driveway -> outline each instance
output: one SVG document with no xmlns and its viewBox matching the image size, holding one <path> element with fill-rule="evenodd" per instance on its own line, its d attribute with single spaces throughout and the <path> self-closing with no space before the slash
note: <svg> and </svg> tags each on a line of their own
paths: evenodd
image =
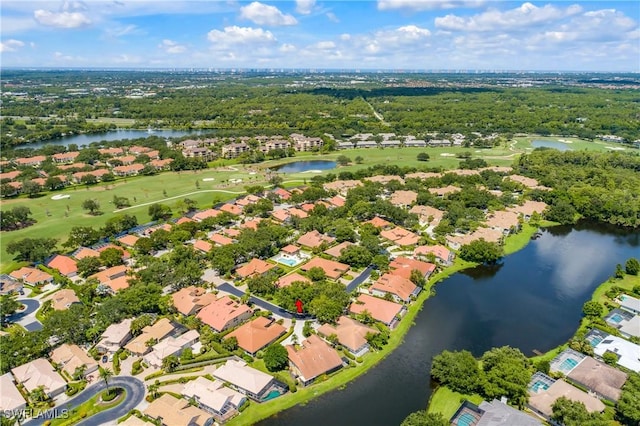
<svg viewBox="0 0 640 426">
<path fill-rule="evenodd" d="M 8 317 L 8 320 L 13 323 L 17 323 L 29 331 L 36 331 L 42 329 L 42 324 L 36 319 L 35 314 L 40 306 L 40 301 L 35 299 L 27 298 L 20 298 L 16 300 L 25 305 L 25 309 L 14 314 Z"/>
<path fill-rule="evenodd" d="M 124 416 L 130 411 L 143 401 L 145 394 L 145 386 L 141 380 L 131 377 L 113 377 L 109 382 L 110 387 L 118 386 L 124 388 L 127 393 L 124 401 L 115 407 L 101 412 L 77 424 L 85 426 L 97 426 L 114 421 Z M 50 410 L 36 419 L 23 423 L 24 426 L 33 426 L 42 425 L 46 420 L 50 419 L 56 415 L 61 416 L 63 409 L 73 409 L 85 402 L 106 389 L 104 381 L 100 379 L 100 382 L 90 386 L 77 396 L 60 406 Z"/>
<path fill-rule="evenodd" d="M 353 291 L 369 277 L 374 268 L 374 267 L 370 265 L 357 277 L 350 283 L 346 286 L 346 290 L 349 294 Z"/>
<path fill-rule="evenodd" d="M 274 304 L 253 296 L 249 296 L 249 301 L 263 309 L 273 312 L 276 315 L 287 319 L 300 318 L 293 314 Z M 220 290 L 236 296 L 240 298 L 244 296 L 246 293 L 231 284 L 225 282 L 216 287 Z"/>
</svg>

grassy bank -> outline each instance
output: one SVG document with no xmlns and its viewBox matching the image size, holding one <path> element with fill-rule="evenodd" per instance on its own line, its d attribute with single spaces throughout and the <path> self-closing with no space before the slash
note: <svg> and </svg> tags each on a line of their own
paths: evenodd
<svg viewBox="0 0 640 426">
<path fill-rule="evenodd" d="M 450 419 L 454 414 L 464 400 L 467 400 L 477 405 L 479 405 L 484 399 L 478 394 L 472 394 L 468 395 L 455 392 L 444 386 L 440 386 L 435 390 L 430 399 L 427 412 L 432 413 L 441 413 L 445 419 Z"/>
<path fill-rule="evenodd" d="M 98 413 L 114 407 L 118 405 L 124 401 L 127 395 L 125 389 L 119 388 L 121 393 L 112 401 L 105 403 L 101 401 L 102 392 L 90 399 L 86 402 L 68 412 L 66 418 L 60 418 L 52 420 L 49 424 L 49 426 L 70 426 L 80 422 Z"/>
<path fill-rule="evenodd" d="M 343 390 L 348 389 L 348 383 L 366 372 L 381 361 L 398 347 L 403 341 L 404 337 L 412 325 L 415 318 L 421 309 L 424 303 L 430 296 L 433 285 L 456 272 L 474 265 L 473 263 L 460 260 L 456 260 L 452 266 L 442 271 L 431 278 L 428 285 L 422 291 L 415 302 L 410 306 L 407 313 L 398 326 L 391 334 L 388 344 L 381 351 L 369 353 L 364 357 L 363 362 L 355 367 L 342 370 L 324 381 L 305 388 L 299 388 L 296 393 L 289 393 L 266 403 L 258 404 L 252 404 L 239 416 L 229 422 L 229 426 L 252 424 L 293 406 L 305 403 L 316 397 L 333 390 Z"/>
<path fill-rule="evenodd" d="M 506 237 L 504 245 L 504 255 L 510 255 L 526 247 L 530 240 L 540 227 L 550 227 L 559 225 L 559 223 L 545 220 L 540 220 L 536 226 L 529 223 L 523 223 L 521 230 L 516 234 L 512 234 Z"/>
</svg>

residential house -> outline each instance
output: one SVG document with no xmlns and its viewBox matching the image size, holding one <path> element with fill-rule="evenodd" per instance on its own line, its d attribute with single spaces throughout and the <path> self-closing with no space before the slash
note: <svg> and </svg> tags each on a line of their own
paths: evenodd
<svg viewBox="0 0 640 426">
<path fill-rule="evenodd" d="M 251 398 L 258 401 L 262 401 L 277 384 L 274 378 L 270 375 L 248 366 L 244 361 L 237 359 L 230 359 L 223 365 L 215 370 L 212 374 L 215 378 L 228 383 L 230 387 Z"/>
<path fill-rule="evenodd" d="M 626 294 L 622 294 L 619 298 L 620 308 L 626 311 L 633 313 L 637 315 L 640 314 L 640 299 L 630 296 Z"/>
<path fill-rule="evenodd" d="M 195 249 L 200 251 L 204 253 L 208 253 L 213 247 L 213 245 L 209 242 L 208 242 L 204 240 L 198 239 L 193 242 L 193 246 Z M 222 237 L 225 238 L 227 237 Z"/>
<path fill-rule="evenodd" d="M 294 147 L 296 151 L 302 152 L 311 151 L 315 149 L 323 147 L 323 140 L 318 137 L 307 137 L 300 135 L 292 134 L 291 137 L 294 142 Z"/>
<path fill-rule="evenodd" d="M 426 279 L 434 272 L 436 267 L 434 264 L 410 258 L 400 256 L 395 258 L 390 262 L 389 266 L 391 269 L 391 274 L 403 277 L 409 279 L 413 270 L 418 270 Z"/>
<path fill-rule="evenodd" d="M 214 420 L 209 413 L 199 408 L 193 406 L 186 400 L 174 397 L 171 394 L 165 393 L 149 404 L 143 413 L 155 420 L 159 421 L 162 426 L 213 426 Z"/>
<path fill-rule="evenodd" d="M 594 357 L 587 356 L 573 369 L 569 373 L 567 377 L 570 381 L 574 382 L 596 393 L 599 397 L 604 398 L 615 403 L 618 401 L 622 393 L 622 389 L 628 377 L 626 373 L 593 358 Z"/>
<path fill-rule="evenodd" d="M 102 155 L 115 156 L 120 156 L 124 155 L 124 149 L 120 147 L 112 147 L 110 148 L 100 148 L 99 151 Z"/>
<path fill-rule="evenodd" d="M 205 289 L 201 287 L 189 286 L 190 287 L 183 288 L 171 295 L 174 306 L 178 312 L 186 316 L 194 315 L 203 308 L 216 300 L 215 294 L 211 293 L 207 293 Z"/>
<path fill-rule="evenodd" d="M 144 165 L 136 163 L 135 164 L 119 166 L 113 168 L 113 173 L 118 176 L 133 176 L 138 174 L 144 169 Z"/>
<path fill-rule="evenodd" d="M 80 247 L 74 251 L 71 256 L 75 258 L 76 260 L 80 260 L 87 257 L 98 257 L 100 256 L 100 252 L 91 248 L 84 247 Z"/>
<path fill-rule="evenodd" d="M 221 332 L 229 328 L 235 327 L 250 318 L 253 313 L 252 309 L 248 306 L 242 303 L 234 301 L 228 296 L 224 296 L 214 301 L 200 310 L 197 316 L 203 323 L 208 325 L 213 328 L 216 332 Z"/>
<path fill-rule="evenodd" d="M 401 145 L 401 141 L 399 140 L 385 140 L 381 142 L 380 145 L 383 148 L 399 148 Z"/>
<path fill-rule="evenodd" d="M 301 236 L 296 240 L 297 244 L 305 247 L 312 248 L 320 247 L 324 242 L 328 245 L 333 243 L 335 240 L 335 238 L 329 236 L 321 233 L 316 230 L 313 230 Z"/>
<path fill-rule="evenodd" d="M 428 141 L 428 145 L 432 147 L 447 147 L 452 145 L 451 141 L 447 139 L 432 139 Z"/>
<path fill-rule="evenodd" d="M 394 227 L 396 228 L 383 230 L 379 233 L 381 237 L 386 239 L 401 247 L 406 246 L 411 246 L 417 244 L 420 239 L 418 235 L 405 229 L 401 227 Z"/>
<path fill-rule="evenodd" d="M 51 307 L 55 310 L 65 310 L 69 308 L 73 304 L 77 303 L 81 303 L 79 299 L 75 294 L 74 290 L 70 289 L 61 289 L 53 294 L 51 297 Z"/>
<path fill-rule="evenodd" d="M 505 402 L 494 400 L 490 403 L 483 400 L 479 407 L 465 400 L 450 420 L 450 425 L 489 426 L 541 426 L 544 424 L 532 416 L 508 405 Z"/>
<path fill-rule="evenodd" d="M 594 347 L 594 353 L 601 357 L 606 353 L 614 353 L 617 357 L 617 364 L 635 372 L 640 373 L 640 357 L 637 355 L 640 354 L 640 345 L 635 344 L 616 336 L 609 335 Z"/>
<path fill-rule="evenodd" d="M 113 354 L 127 343 L 132 337 L 130 329 L 133 319 L 127 318 L 118 323 L 112 324 L 107 327 L 103 333 L 100 340 L 96 346 L 98 353 L 105 354 L 103 353 Z"/>
<path fill-rule="evenodd" d="M 498 244 L 502 242 L 504 235 L 501 231 L 488 228 L 479 228 L 471 234 L 451 235 L 446 236 L 446 239 L 448 246 L 455 250 L 459 250 L 463 245 L 467 245 L 474 241 L 481 239 Z"/>
<path fill-rule="evenodd" d="M 432 194 L 436 195 L 440 197 L 443 197 L 450 194 L 456 193 L 461 191 L 461 188 L 455 186 L 449 185 L 448 186 L 440 188 L 429 188 L 428 191 Z"/>
<path fill-rule="evenodd" d="M 205 210 L 201 211 L 200 211 L 194 214 L 192 218 L 196 221 L 200 222 L 210 217 L 215 217 L 222 213 L 221 211 L 213 208 Z"/>
<path fill-rule="evenodd" d="M 229 245 L 234 243 L 234 240 L 226 236 L 216 233 L 211 233 L 210 235 L 209 233 L 209 238 L 213 243 L 216 246 L 224 246 Z M 211 249 L 210 247 L 209 250 Z"/>
<path fill-rule="evenodd" d="M 349 149 L 353 149 L 355 146 L 356 145 L 352 142 L 346 141 L 342 141 L 337 143 L 337 149 L 340 150 Z"/>
<path fill-rule="evenodd" d="M 16 171 L 4 172 L 6 173 L 0 173 L 0 181 L 9 180 L 13 181 L 14 180 L 19 176 L 23 173 L 22 172 L 18 170 L 14 170 Z"/>
<path fill-rule="evenodd" d="M 525 187 L 529 189 L 551 190 L 552 189 L 545 186 L 540 185 L 536 179 L 531 178 L 519 175 L 510 175 L 505 177 L 505 179 L 508 179 L 514 182 L 519 183 Z"/>
<path fill-rule="evenodd" d="M 119 165 L 130 165 L 134 163 L 136 159 L 136 156 L 132 155 L 128 155 L 117 158 L 117 160 L 118 161 L 113 163 L 118 164 L 117 162 L 118 162 L 122 163 Z M 113 166 L 113 164 L 108 161 L 107 162 L 108 166 Z"/>
<path fill-rule="evenodd" d="M 356 144 L 356 148 L 360 149 L 363 148 L 368 149 L 372 148 L 376 148 L 378 147 L 378 143 L 375 141 L 371 141 L 367 140 L 365 141 L 358 141 Z"/>
<path fill-rule="evenodd" d="M 348 247 L 355 245 L 349 241 L 345 241 L 335 246 L 324 251 L 324 253 L 329 255 L 335 258 L 339 258 L 343 250 L 347 248 Z"/>
<path fill-rule="evenodd" d="M 326 277 L 335 280 L 339 279 L 343 275 L 349 271 L 350 269 L 349 265 L 318 257 L 314 257 L 308 262 L 302 265 L 300 269 L 306 272 L 313 268 L 321 268 L 325 273 Z"/>
<path fill-rule="evenodd" d="M 257 230 L 259 225 L 263 220 L 262 218 L 253 218 L 255 219 L 245 221 L 245 222 L 240 224 L 239 227 L 242 229 L 248 229 Z M 227 232 L 231 231 L 228 228 Z"/>
<path fill-rule="evenodd" d="M 26 166 L 39 167 L 45 160 L 46 162 L 46 156 L 42 155 L 38 155 L 40 156 L 26 157 L 16 158 L 13 160 L 17 165 L 22 166 Z"/>
<path fill-rule="evenodd" d="M 16 413 L 26 408 L 26 401 L 16 386 L 12 375 L 10 372 L 0 376 L 0 388 L 2 391 L 2 397 L 0 400 L 0 412 L 5 413 Z"/>
<path fill-rule="evenodd" d="M 124 236 L 117 238 L 117 241 L 124 245 L 125 246 L 130 247 L 134 247 L 136 242 L 139 240 L 139 237 L 135 235 L 129 234 L 124 235 Z"/>
<path fill-rule="evenodd" d="M 455 256 L 453 252 L 448 249 L 444 246 L 440 245 L 435 245 L 433 246 L 419 246 L 414 249 L 414 256 L 420 258 L 427 259 L 428 255 L 432 254 L 435 258 L 437 262 L 447 266 L 452 263 Z"/>
<path fill-rule="evenodd" d="M 199 340 L 200 336 L 197 330 L 190 330 L 185 333 L 178 336 L 170 336 L 160 340 L 157 344 L 153 345 L 150 352 L 144 355 L 144 361 L 149 365 L 155 368 L 161 368 L 163 359 L 172 355 L 179 356 L 183 350 L 194 345 Z"/>
<path fill-rule="evenodd" d="M 144 327 L 139 335 L 134 338 L 125 345 L 125 349 L 137 356 L 142 356 L 151 351 L 151 346 L 150 342 L 158 342 L 176 331 L 176 329 L 169 319 L 165 318 L 160 318 L 155 324 Z"/>
<path fill-rule="evenodd" d="M 311 284 L 311 280 L 304 276 L 296 272 L 283 276 L 276 281 L 276 285 L 278 288 L 290 286 L 293 282 L 301 282 Z"/>
<path fill-rule="evenodd" d="M 363 223 L 364 224 L 368 223 L 377 228 L 381 229 L 385 229 L 390 227 L 394 225 L 384 219 L 383 219 L 378 216 L 376 216 L 370 220 Z"/>
<path fill-rule="evenodd" d="M 73 180 L 77 183 L 81 183 L 84 176 L 90 175 L 95 176 L 97 180 L 101 180 L 103 176 L 104 176 L 111 173 L 108 169 L 98 169 L 93 171 L 79 172 L 73 173 L 72 176 Z"/>
<path fill-rule="evenodd" d="M 259 351 L 272 343 L 288 331 L 281 325 L 274 321 L 274 319 L 260 316 L 247 323 L 242 325 L 232 332 L 225 336 L 225 338 L 235 337 L 238 342 L 238 346 L 248 353 L 253 356 Z"/>
<path fill-rule="evenodd" d="M 292 194 L 288 191 L 286 189 L 280 188 L 276 188 L 272 190 L 272 193 L 276 194 L 281 200 L 288 200 L 291 196 Z"/>
<path fill-rule="evenodd" d="M 47 396 L 52 398 L 64 392 L 66 388 L 67 383 L 61 375 L 57 373 L 50 363 L 44 358 L 39 358 L 27 363 L 11 369 L 12 373 L 15 378 L 17 383 L 23 385 L 26 391 L 30 393 L 36 389 L 42 387 Z M 4 398 L 4 387 L 3 389 L 3 400 Z"/>
<path fill-rule="evenodd" d="M 249 205 L 254 204 L 255 204 L 261 200 L 261 199 L 262 198 L 252 194 L 247 195 L 247 196 L 239 198 L 235 201 L 235 204 L 243 208 Z"/>
<path fill-rule="evenodd" d="M 210 161 L 215 158 L 216 154 L 208 148 L 204 147 L 197 147 L 184 149 L 182 151 L 183 156 L 187 158 L 197 158 L 201 159 L 205 161 Z M 223 149 L 224 151 L 224 146 Z"/>
<path fill-rule="evenodd" d="M 332 335 L 336 335 L 339 344 L 351 352 L 354 356 L 359 357 L 365 355 L 369 350 L 369 344 L 366 338 L 367 334 L 371 333 L 375 334 L 380 332 L 378 330 L 367 326 L 349 317 L 343 315 L 338 318 L 336 325 L 324 324 L 318 328 L 318 334 L 327 338 Z"/>
<path fill-rule="evenodd" d="M 78 155 L 81 154 L 77 151 L 73 151 L 69 152 L 59 153 L 52 155 L 52 160 L 56 163 L 73 163 Z"/>
<path fill-rule="evenodd" d="M 533 375 L 529 393 L 529 401 L 527 405 L 537 414 L 547 420 L 551 420 L 552 414 L 552 407 L 557 398 L 564 397 L 572 401 L 583 403 L 588 412 L 602 412 L 606 406 L 599 399 L 571 385 L 563 380 L 555 380 L 539 372 Z M 535 386 L 536 383 L 545 383 L 545 386 Z"/>
<path fill-rule="evenodd" d="M 250 277 L 254 275 L 264 275 L 276 266 L 267 262 L 257 258 L 253 258 L 251 261 L 241 267 L 237 268 L 235 272 L 242 279 Z"/>
<path fill-rule="evenodd" d="M 406 208 L 410 206 L 416 202 L 418 194 L 414 191 L 400 190 L 396 190 L 390 197 L 390 201 L 393 205 Z"/>
<path fill-rule="evenodd" d="M 459 176 L 475 176 L 480 175 L 480 171 L 479 170 L 471 169 L 452 169 L 454 170 L 449 170 L 444 174 L 449 173 Z"/>
<path fill-rule="evenodd" d="M 19 269 L 14 271 L 9 274 L 13 278 L 19 280 L 27 284 L 34 286 L 45 284 L 53 282 L 53 276 L 39 269 L 31 267 L 23 267 Z"/>
<path fill-rule="evenodd" d="M 61 274 L 70 278 L 77 275 L 77 266 L 76 261 L 71 258 L 67 256 L 56 254 L 51 258 L 47 261 L 46 265 L 51 268 L 57 269 Z"/>
<path fill-rule="evenodd" d="M 403 302 L 407 303 L 417 296 L 421 290 L 421 288 L 415 285 L 410 279 L 397 275 L 387 273 L 380 277 L 374 284 L 369 287 L 369 292 L 375 296 L 383 297 L 387 294 L 390 294 L 396 302 Z"/>
<path fill-rule="evenodd" d="M 148 154 L 148 153 L 153 151 L 153 148 L 135 145 L 128 147 L 128 153 L 136 156 L 142 154 Z"/>
<path fill-rule="evenodd" d="M 237 414 L 238 410 L 247 400 L 246 396 L 226 386 L 222 381 L 216 380 L 210 380 L 203 376 L 201 376 L 186 383 L 181 391 L 181 395 L 196 402 L 199 408 L 213 414 L 219 422 L 223 422 Z"/>
<path fill-rule="evenodd" d="M 512 207 L 508 207 L 507 210 L 522 216 L 525 221 L 529 221 L 534 212 L 535 213 L 542 214 L 548 206 L 545 202 L 526 200 L 523 205 L 517 205 Z"/>
<path fill-rule="evenodd" d="M 396 181 L 404 185 L 405 182 L 403 178 L 399 176 L 393 175 L 375 175 L 377 176 L 373 176 L 364 178 L 364 180 L 371 182 L 378 183 L 383 184 L 381 185 L 386 185 L 392 181 Z"/>
<path fill-rule="evenodd" d="M 165 159 L 158 159 L 150 161 L 148 164 L 157 170 L 165 170 L 169 169 L 171 164 L 174 160 L 173 158 L 169 158 Z"/>
<path fill-rule="evenodd" d="M 73 344 L 63 344 L 52 351 L 50 357 L 52 362 L 66 372 L 69 376 L 73 378 L 78 368 L 82 368 L 84 370 L 83 377 L 90 377 L 98 368 L 97 362 L 92 358 L 82 349 L 78 346 Z"/>
<path fill-rule="evenodd" d="M 233 215 L 238 216 L 242 213 L 242 208 L 239 206 L 234 204 L 226 203 L 227 204 L 223 204 L 220 208 L 221 211 L 226 212 L 227 212 Z"/>
<path fill-rule="evenodd" d="M 400 304 L 382 299 L 366 294 L 360 294 L 356 300 L 349 307 L 349 313 L 360 314 L 366 311 L 376 320 L 383 323 L 393 329 L 406 309 Z"/>
<path fill-rule="evenodd" d="M 406 140 L 404 143 L 405 147 L 416 147 L 425 148 L 427 145 L 426 140 L 412 139 L 410 140 Z"/>
<path fill-rule="evenodd" d="M 342 360 L 336 350 L 316 335 L 314 333 L 302 342 L 299 349 L 292 345 L 287 345 L 286 347 L 288 354 L 291 372 L 305 386 L 310 384 L 320 376 L 334 372 L 342 367 Z"/>
<path fill-rule="evenodd" d="M 23 283 L 17 279 L 10 276 L 6 274 L 0 274 L 0 295 L 5 295 L 10 294 L 19 293 L 23 291 Z"/>
<path fill-rule="evenodd" d="M 226 158 L 235 158 L 242 153 L 246 152 L 250 149 L 249 145 L 243 142 L 238 143 L 233 143 L 226 145 L 222 147 L 222 156 Z"/>
<path fill-rule="evenodd" d="M 279 139 L 277 140 L 273 140 L 267 141 L 264 145 L 264 151 L 267 152 L 278 149 L 285 150 L 289 148 L 290 144 L 287 140 L 283 140 Z"/>
<path fill-rule="evenodd" d="M 430 206 L 416 205 L 409 210 L 409 213 L 416 214 L 418 217 L 419 222 L 421 226 L 428 224 L 435 227 L 440 223 L 444 216 L 445 212 Z"/>
<path fill-rule="evenodd" d="M 339 180 L 323 184 L 323 188 L 327 191 L 333 191 L 337 192 L 337 193 L 345 198 L 349 190 L 363 185 L 360 180 Z"/>
<path fill-rule="evenodd" d="M 327 200 L 331 207 L 341 207 L 345 205 L 346 201 L 342 196 L 337 195 L 333 197 L 332 197 Z"/>
<path fill-rule="evenodd" d="M 88 278 L 96 278 L 100 284 L 108 287 L 112 293 L 128 288 L 129 286 L 127 273 L 129 269 L 126 265 L 117 265 L 92 275 Z"/>
</svg>

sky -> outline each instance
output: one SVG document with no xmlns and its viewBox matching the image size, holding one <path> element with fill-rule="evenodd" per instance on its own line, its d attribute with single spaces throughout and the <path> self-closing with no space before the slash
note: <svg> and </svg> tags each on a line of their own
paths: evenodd
<svg viewBox="0 0 640 426">
<path fill-rule="evenodd" d="M 313 0 L 240 2 L 236 1 L 122 0 L 49 1 L 3 0 L 0 4 L 0 66 L 5 67 L 126 68 L 309 69 L 476 70 L 599 71 L 640 72 L 640 1 L 597 1 L 589 0 L 538 2 L 475 0 L 383 0 L 329 1 Z"/>
</svg>

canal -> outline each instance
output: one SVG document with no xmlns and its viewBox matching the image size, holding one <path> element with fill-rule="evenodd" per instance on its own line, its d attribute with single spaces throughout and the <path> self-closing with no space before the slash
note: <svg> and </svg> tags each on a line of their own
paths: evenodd
<svg viewBox="0 0 640 426">
<path fill-rule="evenodd" d="M 261 426 L 289 425 L 322 426 L 331 425 L 396 426 L 410 413 L 426 407 L 433 388 L 429 376 L 431 358 L 444 350 L 469 350 L 477 356 L 494 346 L 510 345 L 519 348 L 528 356 L 533 355 L 533 350 L 546 351 L 565 342 L 573 335 L 580 321 L 582 306 L 597 286 L 613 274 L 617 263 L 623 264 L 629 257 L 640 257 L 640 233 L 611 227 L 584 225 L 576 227 L 556 227 L 545 230 L 524 249 L 506 258 L 499 266 L 478 267 L 453 275 L 436 286 L 436 295 L 427 300 L 401 346 L 374 368 L 345 387 L 323 395 L 303 406 L 296 406 L 260 423 Z"/>
</svg>

